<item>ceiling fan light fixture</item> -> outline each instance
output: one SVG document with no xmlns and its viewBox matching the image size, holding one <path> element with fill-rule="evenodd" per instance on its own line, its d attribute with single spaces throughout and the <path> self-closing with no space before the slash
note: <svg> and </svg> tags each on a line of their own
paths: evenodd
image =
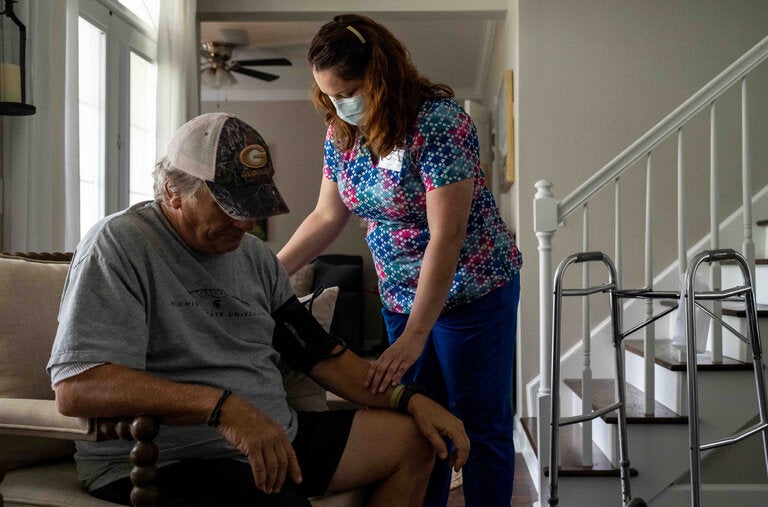
<svg viewBox="0 0 768 507">
<path fill-rule="evenodd" d="M 216 68 L 214 75 L 214 80 L 216 84 L 215 88 L 219 88 L 223 86 L 229 86 L 233 85 L 237 83 L 237 81 L 230 71 L 223 66 L 220 66 Z"/>
<path fill-rule="evenodd" d="M 207 67 L 201 71 L 201 83 L 208 87 L 213 88 L 217 88 L 221 85 L 217 85 L 215 77 L 215 71 L 211 67 Z"/>
</svg>

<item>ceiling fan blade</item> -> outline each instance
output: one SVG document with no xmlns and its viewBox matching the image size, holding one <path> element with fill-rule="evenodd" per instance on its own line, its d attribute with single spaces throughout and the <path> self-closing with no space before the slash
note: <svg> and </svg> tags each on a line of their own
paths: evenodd
<svg viewBox="0 0 768 507">
<path fill-rule="evenodd" d="M 238 60 L 237 61 L 240 65 L 257 66 L 291 66 L 292 64 L 288 59 L 284 58 L 266 58 L 264 59 Z"/>
<path fill-rule="evenodd" d="M 231 68 L 230 71 L 235 72 L 267 81 L 272 81 L 279 78 L 278 75 L 266 73 L 258 71 L 252 69 L 248 69 L 240 67 L 235 68 Z"/>
</svg>

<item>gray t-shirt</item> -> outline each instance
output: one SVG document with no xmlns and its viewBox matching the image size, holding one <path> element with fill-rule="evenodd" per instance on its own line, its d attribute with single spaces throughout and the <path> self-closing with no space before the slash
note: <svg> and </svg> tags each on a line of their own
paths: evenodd
<svg viewBox="0 0 768 507">
<path fill-rule="evenodd" d="M 166 220 L 158 202 L 143 202 L 106 218 L 91 229 L 77 247 L 67 278 L 59 314 L 59 325 L 47 371 L 53 376 L 66 364 L 104 362 L 147 371 L 170 380 L 226 388 L 252 403 L 284 428 L 291 441 L 297 432 L 296 413 L 288 406 L 278 365 L 279 353 L 272 347 L 273 321 L 270 314 L 293 295 L 286 272 L 273 253 L 257 238 L 247 234 L 237 250 L 220 255 L 204 255 L 189 248 Z M 244 457 L 207 425 L 181 426 L 163 425 L 155 442 L 160 450 L 160 465 L 186 458 Z M 92 490 L 130 474 L 129 442 L 119 441 L 78 442 L 76 455 L 79 477 Z"/>
</svg>

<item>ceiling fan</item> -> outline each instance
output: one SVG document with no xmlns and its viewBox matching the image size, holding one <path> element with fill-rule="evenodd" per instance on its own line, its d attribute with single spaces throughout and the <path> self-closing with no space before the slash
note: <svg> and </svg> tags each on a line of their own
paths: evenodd
<svg viewBox="0 0 768 507">
<path fill-rule="evenodd" d="M 202 41 L 201 54 L 204 59 L 201 68 L 201 82 L 212 88 L 219 88 L 236 84 L 237 80 L 232 73 L 238 73 L 266 81 L 271 81 L 278 79 L 278 75 L 247 68 L 253 66 L 289 66 L 293 64 L 286 58 L 270 58 L 239 60 L 231 60 L 233 48 L 241 45 L 230 42 Z"/>
</svg>

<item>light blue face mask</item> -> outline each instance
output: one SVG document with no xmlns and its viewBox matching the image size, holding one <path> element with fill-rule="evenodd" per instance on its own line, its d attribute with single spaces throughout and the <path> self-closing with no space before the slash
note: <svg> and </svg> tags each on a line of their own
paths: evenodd
<svg viewBox="0 0 768 507">
<path fill-rule="evenodd" d="M 353 97 L 336 100 L 329 97 L 335 108 L 338 116 L 344 121 L 353 125 L 357 125 L 357 123 L 364 110 L 365 101 L 364 100 L 364 94 L 362 93 Z"/>
</svg>

